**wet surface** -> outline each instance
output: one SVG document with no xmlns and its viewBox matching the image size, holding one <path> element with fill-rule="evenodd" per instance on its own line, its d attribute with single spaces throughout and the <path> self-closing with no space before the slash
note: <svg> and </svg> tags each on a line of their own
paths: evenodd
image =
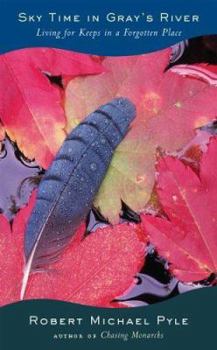
<svg viewBox="0 0 217 350">
<path fill-rule="evenodd" d="M 135 282 L 133 286 L 121 296 L 118 297 L 116 301 L 130 307 L 143 306 L 166 300 L 183 293 L 199 288 L 208 287 L 212 285 L 216 276 L 211 276 L 205 281 L 198 281 L 198 283 L 183 283 L 171 275 L 169 271 L 169 263 L 164 259 L 159 257 L 154 247 L 150 244 L 147 249 L 145 262 L 143 267 L 139 273 L 135 276 Z M 13 219 L 19 209 L 23 207 L 27 203 L 33 189 L 37 187 L 44 170 L 39 168 L 34 161 L 30 161 L 24 157 L 15 144 L 6 138 L 2 145 L 0 156 L 0 176 L 1 180 L 0 195 L 0 210 L 9 220 Z M 90 234 L 100 228 L 106 227 L 109 223 L 94 207 L 88 215 L 86 223 L 86 235 Z M 140 216 L 131 209 L 124 203 L 122 203 L 122 212 L 120 222 L 129 222 L 140 223 Z M 206 136 L 200 135 L 195 137 L 194 143 L 201 142 L 201 137 L 207 142 L 209 135 L 213 135 L 217 133 L 216 121 L 203 127 L 201 132 Z"/>
<path fill-rule="evenodd" d="M 159 257 L 153 245 L 149 244 L 146 251 L 146 256 L 143 268 L 141 270 L 135 277 L 135 283 L 122 295 L 117 298 L 115 302 L 120 302 L 127 306 L 133 307 L 149 305 L 166 300 L 183 293 L 189 291 L 208 286 L 210 285 L 210 281 L 204 281 L 196 283 L 184 283 L 175 278 L 170 274 L 168 262 L 164 258 Z M 105 228 L 108 224 L 106 221 L 96 209 L 92 209 L 87 220 L 87 234 L 94 232 L 99 228 Z M 134 212 L 127 206 L 123 203 L 122 210 L 122 217 L 121 222 L 134 222 L 138 223 L 138 214 Z"/>
<path fill-rule="evenodd" d="M 153 245 L 149 244 L 146 251 L 146 255 L 143 268 L 141 270 L 135 277 L 135 283 L 122 295 L 117 298 L 114 302 L 118 302 L 130 307 L 144 306 L 167 300 L 180 294 L 200 288 L 209 287 L 216 285 L 216 275 L 212 274 L 205 280 L 192 283 L 183 283 L 170 274 L 168 261 L 158 255 Z M 214 121 L 197 130 L 193 139 L 183 149 L 176 153 L 176 156 L 183 160 L 190 149 L 200 146 L 200 150 L 205 151 L 211 135 L 217 135 L 217 123 L 215 119 Z M 99 228 L 105 227 L 109 224 L 95 208 L 90 213 L 87 220 L 87 234 L 94 232 Z M 140 223 L 140 216 L 124 203 L 122 203 L 122 213 L 120 218 L 120 222 L 127 222 Z"/>
<path fill-rule="evenodd" d="M 189 64 L 200 63 L 217 64 L 217 35 L 211 35 L 207 36 L 203 36 L 190 39 L 187 41 L 179 43 L 173 46 L 173 50 L 169 67 L 170 67 L 176 64 Z"/>
<path fill-rule="evenodd" d="M 204 287 L 206 286 L 201 283 L 184 283 L 170 275 L 168 268 L 168 264 L 166 260 L 160 258 L 157 254 L 153 246 L 150 245 L 146 258 L 146 261 L 142 270 L 136 275 L 135 280 L 135 286 L 118 298 L 117 300 L 120 301 L 129 306 L 135 306 L 148 305 L 167 300 L 182 293 Z"/>
<path fill-rule="evenodd" d="M 169 271 L 169 265 L 167 261 L 158 256 L 154 246 L 149 245 L 146 252 L 146 257 L 143 268 L 135 277 L 135 282 L 133 286 L 121 296 L 117 297 L 117 301 L 129 306 L 142 306 L 152 304 L 163 301 L 178 295 L 198 288 L 202 288 L 211 286 L 216 278 L 216 275 L 211 275 L 207 280 L 196 283 L 183 283 L 171 275 Z M 26 205 L 33 190 L 38 184 L 43 171 L 34 161 L 30 161 L 24 157 L 15 144 L 6 138 L 2 145 L 0 156 L 0 179 L 1 183 L 0 190 L 0 210 L 11 222 L 19 209 Z M 170 66 L 177 64 L 189 64 L 203 62 L 211 64 L 217 64 L 217 36 L 211 35 L 212 36 L 194 38 L 173 47 Z M 108 223 L 94 207 L 90 212 L 87 219 L 87 230 L 86 234 L 90 234 L 99 228 L 107 226 Z M 201 144 L 201 136 L 205 144 L 210 134 L 213 135 L 217 133 L 217 122 L 215 121 L 201 128 L 208 136 L 204 134 L 197 134 L 196 139 L 192 141 Z M 123 202 L 122 209 L 121 222 L 125 221 L 139 223 L 140 219 L 139 215 L 133 211 Z M 49 77 L 50 81 L 62 88 L 63 84 L 61 76 L 53 77 Z M 179 155 L 181 158 L 186 151 L 185 148 Z M 191 144 L 185 147 L 190 148 Z"/>
<path fill-rule="evenodd" d="M 11 221 L 19 210 L 21 208 L 27 203 L 31 194 L 33 190 L 37 185 L 37 181 L 38 175 L 42 174 L 42 169 L 38 167 L 34 161 L 30 161 L 26 159 L 18 149 L 15 144 L 11 142 L 7 137 L 2 144 L 2 148 L 0 154 L 0 179 L 1 183 L 0 190 L 0 212 L 2 213 Z"/>
</svg>

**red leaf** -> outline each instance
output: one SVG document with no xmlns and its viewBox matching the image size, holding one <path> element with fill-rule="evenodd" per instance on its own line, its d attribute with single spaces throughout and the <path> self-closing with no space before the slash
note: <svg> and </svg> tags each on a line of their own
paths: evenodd
<svg viewBox="0 0 217 350">
<path fill-rule="evenodd" d="M 159 163 L 157 169 L 159 173 L 157 184 L 157 192 L 161 203 L 168 218 L 168 220 L 162 218 L 142 215 L 142 219 L 145 229 L 149 236 L 151 241 L 155 244 L 160 254 L 166 257 L 171 264 L 171 269 L 176 276 L 184 281 L 196 281 L 207 278 L 210 274 L 217 271 L 217 221 L 216 217 L 217 205 L 216 191 L 217 185 L 217 138 L 213 138 L 210 143 L 206 152 L 202 156 L 200 164 L 200 172 L 199 176 L 188 166 L 184 165 L 181 161 L 171 157 L 165 157 Z"/>
<path fill-rule="evenodd" d="M 0 74 L 1 78 L 0 91 L 0 109 L 1 119 L 5 127 L 6 131 L 12 140 L 17 142 L 20 149 L 27 157 L 31 159 L 35 158 L 38 163 L 43 167 L 47 167 L 62 143 L 65 137 L 65 119 L 64 110 L 62 104 L 62 95 L 60 89 L 49 81 L 45 73 L 57 76 L 61 75 L 66 79 L 88 74 L 96 74 L 102 72 L 102 68 L 100 64 L 87 55 L 75 53 L 58 49 L 39 48 L 35 49 L 27 49 L 11 52 L 0 56 Z"/>
<path fill-rule="evenodd" d="M 125 96 L 129 98 L 135 103 L 137 110 L 137 116 L 129 132 L 116 150 L 110 166 L 95 201 L 95 206 L 100 209 L 103 215 L 113 223 L 118 223 L 122 200 L 130 207 L 137 212 L 143 210 L 151 195 L 154 183 L 156 148 L 160 147 L 166 151 L 173 152 L 183 147 L 195 134 L 195 129 L 207 123 L 217 115 L 217 107 L 216 103 L 217 89 L 197 79 L 183 78 L 171 70 L 165 71 L 169 61 L 171 50 L 167 49 L 161 51 L 143 55 L 126 57 L 107 57 L 101 62 L 105 69 L 105 73 L 95 76 L 74 78 L 67 86 L 65 103 L 66 113 L 68 120 L 67 128 L 71 129 L 89 113 L 102 104 L 117 96 Z"/>
<path fill-rule="evenodd" d="M 135 275 L 140 269 L 144 261 L 144 246 L 137 237 L 136 232 L 136 225 L 121 224 L 113 228 L 108 227 L 103 229 L 99 229 L 86 238 L 81 244 L 74 249 L 68 248 L 64 255 L 57 264 L 51 266 L 51 271 L 46 273 L 33 275 L 27 293 L 27 298 L 50 298 L 97 306 L 108 306 L 113 299 L 124 292 L 131 284 Z"/>
<path fill-rule="evenodd" d="M 144 262 L 145 244 L 140 241 L 141 231 L 140 225 L 130 224 L 121 224 L 113 228 L 109 227 L 99 229 L 81 241 L 84 230 L 83 225 L 78 231 L 75 236 L 76 239 L 72 241 L 57 263 L 51 265 L 49 270 L 45 272 L 32 275 L 27 290 L 26 299 L 37 298 L 46 298 L 67 301 L 84 304 L 100 306 L 109 306 L 113 299 L 123 293 L 132 283 L 135 275 L 140 269 Z M 1 268 L 0 277 L 0 304 L 3 305 L 20 300 L 21 283 L 23 275 L 24 260 L 23 251 L 23 233 L 25 229 L 25 225 L 32 208 L 34 199 L 32 199 L 30 205 L 26 208 L 18 213 L 14 221 L 13 228 L 13 232 L 11 232 L 9 224 L 3 216 L 0 216 L 0 264 Z"/>
</svg>

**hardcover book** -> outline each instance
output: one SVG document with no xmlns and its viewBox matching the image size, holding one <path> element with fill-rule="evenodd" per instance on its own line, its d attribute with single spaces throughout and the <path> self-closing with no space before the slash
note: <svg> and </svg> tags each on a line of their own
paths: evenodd
<svg viewBox="0 0 217 350">
<path fill-rule="evenodd" d="M 215 0 L 163 1 L 153 0 L 92 2 L 85 0 L 42 1 L 0 0 L 0 259 L 0 350 L 29 349 L 35 350 L 100 349 L 181 349 L 192 346 L 202 349 L 215 340 L 215 322 L 217 270 L 217 31 L 216 18 L 217 4 Z"/>
</svg>

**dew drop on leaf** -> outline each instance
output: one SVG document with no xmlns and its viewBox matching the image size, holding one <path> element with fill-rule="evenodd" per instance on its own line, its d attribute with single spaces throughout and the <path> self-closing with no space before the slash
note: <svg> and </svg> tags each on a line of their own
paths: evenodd
<svg viewBox="0 0 217 350">
<path fill-rule="evenodd" d="M 97 168 L 96 163 L 92 163 L 90 164 L 90 168 L 92 171 L 96 171 Z"/>
</svg>

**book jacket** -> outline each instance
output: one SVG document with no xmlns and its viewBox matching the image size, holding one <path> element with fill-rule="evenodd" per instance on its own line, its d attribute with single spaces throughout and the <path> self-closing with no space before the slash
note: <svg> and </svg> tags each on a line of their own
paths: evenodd
<svg viewBox="0 0 217 350">
<path fill-rule="evenodd" d="M 217 297 L 217 177 L 217 1 L 211 0 L 145 0 L 106 1 L 70 0 L 0 0 L 0 350 L 68 350 L 129 349 L 168 350 L 194 347 L 201 350 L 215 342 Z"/>
</svg>

